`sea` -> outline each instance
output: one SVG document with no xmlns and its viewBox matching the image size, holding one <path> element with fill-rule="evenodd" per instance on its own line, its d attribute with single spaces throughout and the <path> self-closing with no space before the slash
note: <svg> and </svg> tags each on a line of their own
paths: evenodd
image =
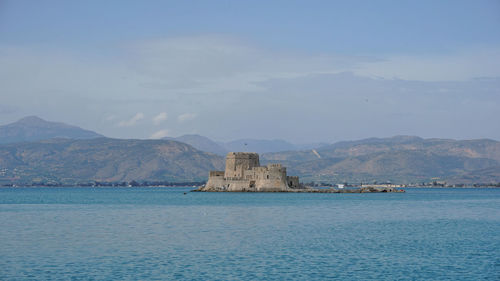
<svg viewBox="0 0 500 281">
<path fill-rule="evenodd" d="M 500 189 L 488 188 L 461 189 L 446 188 L 438 189 L 408 188 L 406 193 L 358 194 L 282 193 L 207 193 L 189 192 L 193 187 L 169 188 L 151 187 L 129 188 L 102 188 L 76 187 L 58 188 L 31 187 L 27 188 L 0 188 L 0 280 L 326 280 L 500 280 Z"/>
</svg>

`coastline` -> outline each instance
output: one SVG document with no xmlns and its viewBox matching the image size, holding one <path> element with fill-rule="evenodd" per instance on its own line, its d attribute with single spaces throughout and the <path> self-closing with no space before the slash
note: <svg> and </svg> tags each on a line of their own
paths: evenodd
<svg viewBox="0 0 500 281">
<path fill-rule="evenodd" d="M 377 188 L 367 187 L 352 189 L 317 189 L 309 188 L 297 189 L 277 190 L 261 191 L 247 190 L 241 189 L 243 190 L 219 190 L 215 189 L 209 190 L 204 189 L 203 187 L 190 191 L 193 192 L 238 192 L 261 193 L 403 193 L 406 191 L 402 189 L 390 188 Z"/>
</svg>

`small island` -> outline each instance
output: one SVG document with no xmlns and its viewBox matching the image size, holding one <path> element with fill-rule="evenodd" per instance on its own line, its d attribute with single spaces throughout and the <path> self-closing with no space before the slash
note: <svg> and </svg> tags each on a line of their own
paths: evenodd
<svg viewBox="0 0 500 281">
<path fill-rule="evenodd" d="M 200 192 L 282 192 L 305 193 L 362 193 L 385 192 L 405 192 L 403 190 L 387 187 L 381 188 L 367 187 L 356 189 L 315 189 L 302 185 L 299 181 L 299 177 L 295 176 L 287 176 L 286 168 L 279 164 L 269 164 L 266 166 L 260 166 L 259 157 L 258 153 L 240 152 L 229 152 L 226 157 L 226 162 L 225 171 L 210 171 L 207 183 L 203 186 L 193 191 Z"/>
</svg>

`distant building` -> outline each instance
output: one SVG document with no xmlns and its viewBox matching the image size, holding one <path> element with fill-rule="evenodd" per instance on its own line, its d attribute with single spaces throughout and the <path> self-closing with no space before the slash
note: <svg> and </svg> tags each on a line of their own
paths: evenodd
<svg viewBox="0 0 500 281">
<path fill-rule="evenodd" d="M 286 191 L 292 189 L 300 189 L 305 188 L 299 182 L 299 178 L 295 176 L 287 176 L 286 168 L 279 164 L 270 164 L 266 166 L 260 166 L 258 153 L 236 152 L 229 152 L 226 157 L 226 164 L 225 171 L 210 171 L 207 183 L 202 189 L 204 191 Z"/>
</svg>

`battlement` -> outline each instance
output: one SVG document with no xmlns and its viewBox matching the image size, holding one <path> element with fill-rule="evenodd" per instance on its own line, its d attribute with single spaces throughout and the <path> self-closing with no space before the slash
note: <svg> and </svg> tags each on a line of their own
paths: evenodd
<svg viewBox="0 0 500 281">
<path fill-rule="evenodd" d="M 226 158 L 231 157 L 246 158 L 250 157 L 254 157 L 259 158 L 259 157 L 258 153 L 252 152 L 229 152 L 226 156 Z"/>
</svg>

